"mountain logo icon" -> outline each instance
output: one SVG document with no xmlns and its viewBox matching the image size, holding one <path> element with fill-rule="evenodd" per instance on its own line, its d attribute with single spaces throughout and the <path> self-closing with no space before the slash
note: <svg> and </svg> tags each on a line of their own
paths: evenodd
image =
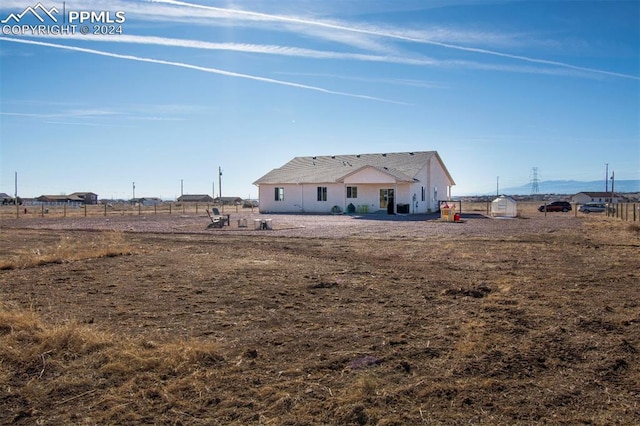
<svg viewBox="0 0 640 426">
<path fill-rule="evenodd" d="M 3 25 L 13 20 L 15 23 L 19 23 L 22 18 L 26 15 L 30 13 L 43 24 L 45 22 L 45 18 L 42 17 L 45 16 L 52 20 L 53 22 L 57 22 L 57 19 L 54 14 L 58 14 L 59 12 L 55 6 L 49 9 L 45 8 L 39 1 L 35 6 L 29 6 L 25 8 L 22 12 L 17 14 L 13 13 L 9 14 L 6 18 L 0 21 Z"/>
</svg>

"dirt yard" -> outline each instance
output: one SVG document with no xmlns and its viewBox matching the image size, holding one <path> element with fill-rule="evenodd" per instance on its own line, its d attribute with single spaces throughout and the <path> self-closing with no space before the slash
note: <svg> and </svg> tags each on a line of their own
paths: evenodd
<svg viewBox="0 0 640 426">
<path fill-rule="evenodd" d="M 638 225 L 592 215 L 530 213 L 513 220 L 488 219 L 479 212 L 463 214 L 464 223 L 444 223 L 431 216 L 272 216 L 273 230 L 253 230 L 254 214 L 231 215 L 231 227 L 207 230 L 207 215 L 156 215 L 101 218 L 5 220 L 0 221 L 0 351 L 0 424 L 140 424 L 403 425 L 436 424 L 638 424 L 640 418 L 640 231 Z M 237 227 L 241 218 L 247 219 L 248 228 Z"/>
</svg>

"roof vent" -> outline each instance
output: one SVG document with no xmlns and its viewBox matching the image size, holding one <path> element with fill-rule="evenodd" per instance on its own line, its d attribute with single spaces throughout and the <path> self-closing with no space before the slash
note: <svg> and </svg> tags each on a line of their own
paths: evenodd
<svg viewBox="0 0 640 426">
<path fill-rule="evenodd" d="M 410 152 L 409 155 L 413 156 L 414 154 L 414 152 Z"/>
<path fill-rule="evenodd" d="M 334 159 L 335 159 L 335 155 L 332 155 L 331 158 Z"/>
<path fill-rule="evenodd" d="M 362 156 L 359 154 L 357 154 L 356 157 L 359 158 Z"/>
<path fill-rule="evenodd" d="M 382 156 L 385 157 L 388 155 L 385 153 L 383 153 Z"/>
</svg>

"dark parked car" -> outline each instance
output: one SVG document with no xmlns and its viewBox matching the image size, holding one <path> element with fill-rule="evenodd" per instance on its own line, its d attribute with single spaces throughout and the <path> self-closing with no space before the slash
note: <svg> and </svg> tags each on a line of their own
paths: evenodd
<svg viewBox="0 0 640 426">
<path fill-rule="evenodd" d="M 581 212 L 587 213 L 596 212 L 603 212 L 607 209 L 606 208 L 605 204 L 601 204 L 589 203 L 591 204 L 587 204 L 580 206 L 578 210 Z"/>
<path fill-rule="evenodd" d="M 548 212 L 567 212 L 572 210 L 572 207 L 570 203 L 565 201 L 555 201 L 545 205 L 542 205 L 537 209 L 541 212 L 547 211 Z"/>
</svg>

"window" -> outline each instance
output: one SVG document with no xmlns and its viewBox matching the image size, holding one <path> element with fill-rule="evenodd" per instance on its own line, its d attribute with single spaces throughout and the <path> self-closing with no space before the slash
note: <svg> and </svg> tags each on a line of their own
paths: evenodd
<svg viewBox="0 0 640 426">
<path fill-rule="evenodd" d="M 437 187 L 434 187 L 434 194 L 433 199 L 434 201 L 438 201 L 438 191 Z"/>
<path fill-rule="evenodd" d="M 346 188 L 347 192 L 346 197 L 349 198 L 357 198 L 357 187 L 351 187 L 349 186 Z"/>
<path fill-rule="evenodd" d="M 317 201 L 327 201 L 327 187 L 317 187 Z"/>
<path fill-rule="evenodd" d="M 284 188 L 282 187 L 276 187 L 275 190 L 275 201 L 284 201 Z"/>
</svg>

